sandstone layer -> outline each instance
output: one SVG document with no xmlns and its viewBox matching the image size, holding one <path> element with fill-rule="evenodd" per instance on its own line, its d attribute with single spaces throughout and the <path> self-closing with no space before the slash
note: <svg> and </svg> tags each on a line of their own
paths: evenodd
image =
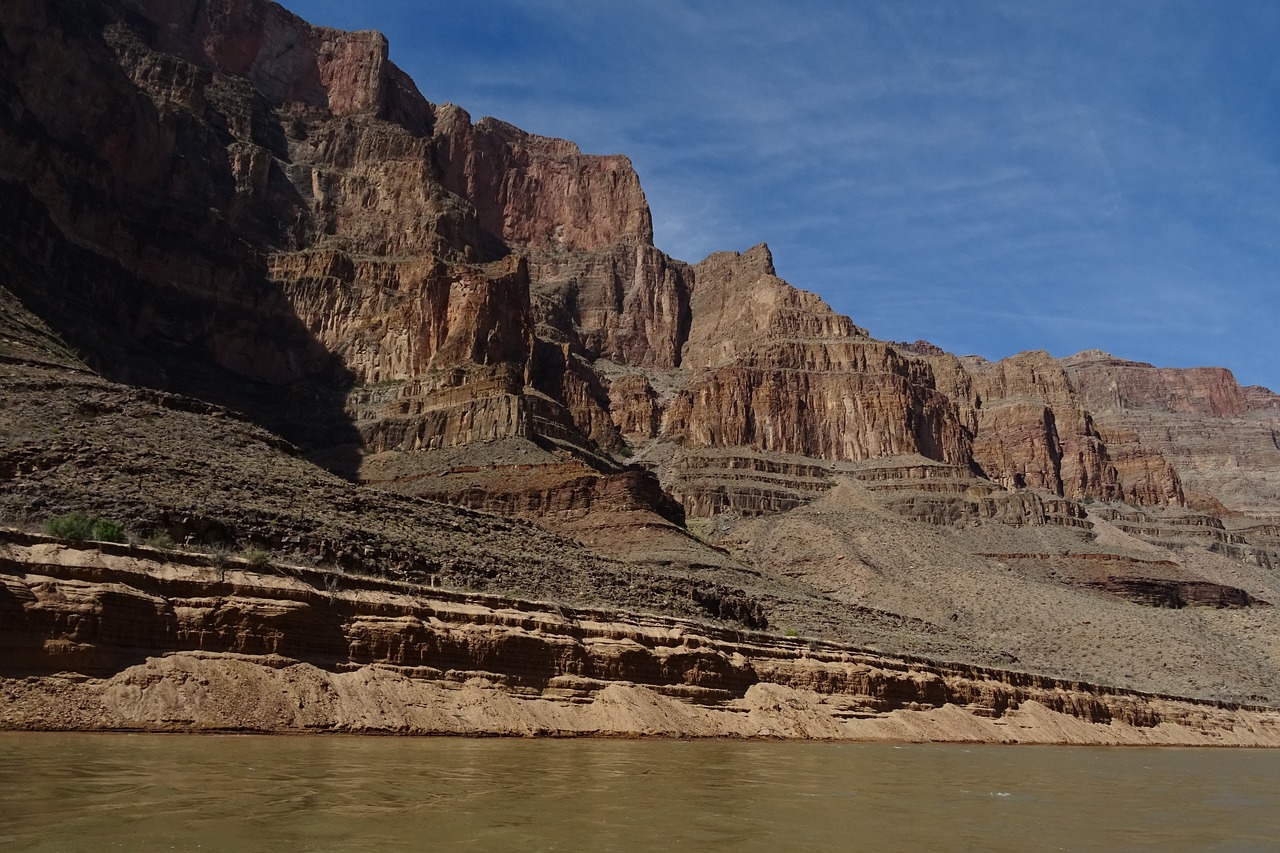
<svg viewBox="0 0 1280 853">
<path fill-rule="evenodd" d="M 242 562 L 218 567 L 173 564 L 165 553 L 149 549 L 91 549 L 21 536 L 3 546 L 0 603 L 1 692 L 0 728 L 67 730 L 334 732 L 454 734 L 767 737 L 1049 743 L 1280 745 L 1280 711 L 1200 703 L 980 667 L 883 656 L 846 646 L 724 631 L 705 624 L 618 612 L 590 611 L 347 577 L 288 567 L 263 575 Z"/>
</svg>

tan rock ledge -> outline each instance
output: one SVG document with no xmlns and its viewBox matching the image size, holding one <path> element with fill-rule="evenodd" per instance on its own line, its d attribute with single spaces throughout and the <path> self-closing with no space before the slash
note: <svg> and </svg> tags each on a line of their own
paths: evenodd
<svg viewBox="0 0 1280 853">
<path fill-rule="evenodd" d="M 1280 710 L 1203 702 L 967 665 L 881 655 L 849 646 L 733 631 L 694 622 L 632 613 L 577 610 L 543 603 L 440 590 L 290 567 L 258 572 L 241 560 L 216 569 L 188 556 L 145 548 L 75 545 L 19 534 L 0 546 L 0 729 L 555 736 L 784 738 L 1074 744 L 1280 746 Z"/>
</svg>

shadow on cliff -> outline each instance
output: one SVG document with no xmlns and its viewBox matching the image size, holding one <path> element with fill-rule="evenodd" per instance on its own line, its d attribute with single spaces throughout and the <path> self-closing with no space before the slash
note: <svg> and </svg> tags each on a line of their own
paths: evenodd
<svg viewBox="0 0 1280 853">
<path fill-rule="evenodd" d="M 156 284 L 131 273 L 115 260 L 72 243 L 52 221 L 46 208 L 22 186 L 0 180 L 0 276 L 21 303 L 67 343 L 88 366 L 110 381 L 177 393 L 241 412 L 259 425 L 289 441 L 332 472 L 351 480 L 359 465 L 361 438 L 345 408 L 345 396 L 356 380 L 337 355 L 327 352 L 294 310 L 278 286 L 267 278 L 264 259 L 243 247 L 240 255 L 215 253 L 214 246 L 235 246 L 234 236 L 225 233 L 211 245 L 175 229 L 172 224 L 158 223 L 138 252 L 172 253 L 169 268 L 186 267 L 187 278 Z"/>
</svg>

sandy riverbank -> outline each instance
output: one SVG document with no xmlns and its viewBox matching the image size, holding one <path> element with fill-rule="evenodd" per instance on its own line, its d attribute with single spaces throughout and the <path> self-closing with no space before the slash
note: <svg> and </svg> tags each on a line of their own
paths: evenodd
<svg viewBox="0 0 1280 853">
<path fill-rule="evenodd" d="M 0 546 L 0 728 L 26 730 L 229 731 L 293 733 L 337 732 L 517 736 L 708 737 L 1070 744 L 1280 746 L 1280 711 L 1160 696 L 977 666 L 899 657 L 833 644 L 749 633 L 659 616 L 589 610 L 346 577 L 337 585 L 312 569 L 258 570 L 241 561 L 214 568 L 198 558 L 127 546 L 77 546 L 32 537 Z"/>
</svg>

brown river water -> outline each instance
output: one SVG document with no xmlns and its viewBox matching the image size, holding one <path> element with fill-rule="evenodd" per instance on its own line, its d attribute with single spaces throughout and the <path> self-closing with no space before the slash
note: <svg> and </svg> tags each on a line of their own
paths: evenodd
<svg viewBox="0 0 1280 853">
<path fill-rule="evenodd" d="M 736 742 L 463 739 L 0 733 L 0 851 L 375 851 L 398 850 L 559 851 L 721 850 L 744 851 L 946 850 L 1231 851 L 1280 850 L 1280 750 L 1175 749 Z"/>
</svg>

